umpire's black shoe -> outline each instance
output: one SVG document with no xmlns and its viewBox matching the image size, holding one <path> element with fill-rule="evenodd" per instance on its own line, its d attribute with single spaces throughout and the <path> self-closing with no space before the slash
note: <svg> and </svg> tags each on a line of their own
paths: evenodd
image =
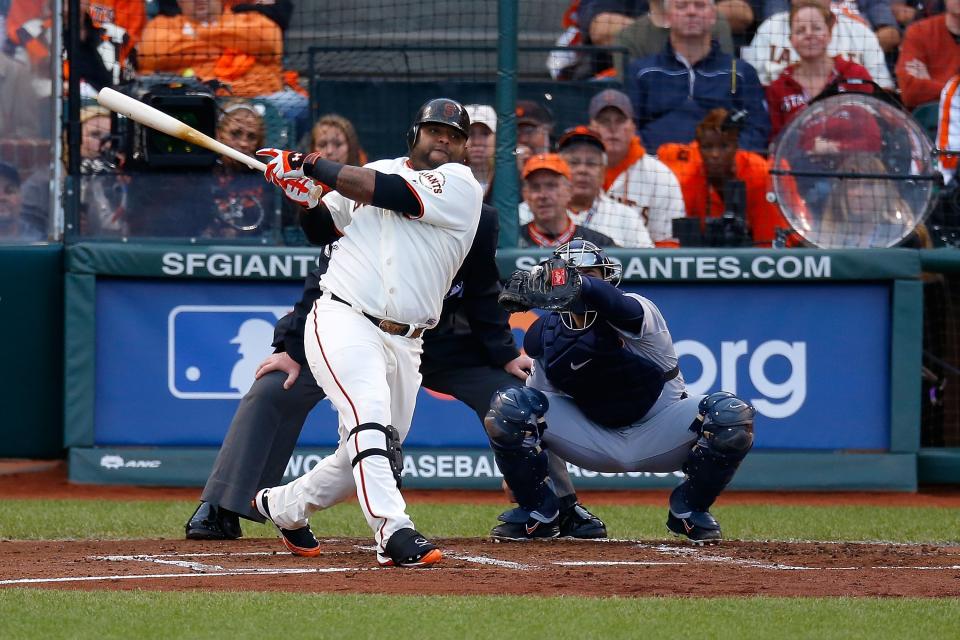
<svg viewBox="0 0 960 640">
<path fill-rule="evenodd" d="M 311 530 L 309 524 L 304 527 L 296 529 L 285 529 L 273 522 L 270 512 L 267 497 L 270 489 L 261 489 L 250 503 L 257 511 L 276 526 L 287 549 L 293 554 L 306 557 L 314 557 L 320 554 L 320 545 Z"/>
<path fill-rule="evenodd" d="M 491 538 L 496 541 L 523 541 L 537 539 L 552 539 L 560 536 L 559 515 L 546 523 L 530 515 L 526 522 L 504 522 L 491 530 Z"/>
<path fill-rule="evenodd" d="M 716 519 L 708 512 L 689 512 L 680 517 L 669 511 L 666 526 L 673 533 L 679 536 L 684 536 L 694 545 L 711 545 L 720 543 L 722 539 L 720 526 Z"/>
<path fill-rule="evenodd" d="M 442 558 L 442 554 L 438 547 L 426 539 L 422 534 L 411 528 L 404 528 L 393 533 L 387 542 L 384 553 L 377 552 L 377 563 L 383 567 L 397 566 L 410 568 L 427 566 L 439 562 Z"/>
<path fill-rule="evenodd" d="M 607 537 L 607 530 L 603 521 L 580 504 L 576 503 L 569 508 L 561 509 L 559 517 L 559 536 L 581 539 L 598 539 Z"/>
<path fill-rule="evenodd" d="M 185 539 L 200 540 L 231 540 L 240 538 L 242 534 L 238 515 L 208 502 L 201 502 L 185 526 Z"/>
</svg>

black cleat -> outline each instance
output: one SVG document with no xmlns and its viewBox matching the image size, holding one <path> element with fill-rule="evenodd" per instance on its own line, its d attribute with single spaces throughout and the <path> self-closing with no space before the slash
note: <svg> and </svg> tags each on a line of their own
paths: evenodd
<svg viewBox="0 0 960 640">
<path fill-rule="evenodd" d="M 580 504 L 576 503 L 572 507 L 560 510 L 559 521 L 559 536 L 581 539 L 598 539 L 607 537 L 607 531 L 603 521 Z"/>
<path fill-rule="evenodd" d="M 387 542 L 384 553 L 377 552 L 377 563 L 384 568 L 393 566 L 411 568 L 428 566 L 439 562 L 442 558 L 442 554 L 438 547 L 426 539 L 422 534 L 411 528 L 404 528 L 393 533 Z"/>
<path fill-rule="evenodd" d="M 669 511 L 666 526 L 673 534 L 686 537 L 692 544 L 700 546 L 717 544 L 721 542 L 722 538 L 720 526 L 714 517 L 708 512 L 689 512 L 680 517 Z"/>
<path fill-rule="evenodd" d="M 524 522 L 505 522 L 493 528 L 491 532 L 491 538 L 496 541 L 523 541 L 537 539 L 552 539 L 560 536 L 559 515 L 548 522 L 543 522 L 531 516 Z"/>
<path fill-rule="evenodd" d="M 201 502 L 186 524 L 185 529 L 185 538 L 193 540 L 234 540 L 242 536 L 238 515 L 208 502 Z"/>
<path fill-rule="evenodd" d="M 296 529 L 283 529 L 272 520 L 269 509 L 267 497 L 270 489 L 261 489 L 250 503 L 257 511 L 276 526 L 287 549 L 293 554 L 306 557 L 314 557 L 320 554 L 320 546 L 308 524 L 304 527 Z"/>
</svg>

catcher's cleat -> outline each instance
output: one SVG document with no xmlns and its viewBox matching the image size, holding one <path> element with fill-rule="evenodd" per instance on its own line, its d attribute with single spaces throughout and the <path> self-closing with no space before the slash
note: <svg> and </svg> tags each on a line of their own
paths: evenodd
<svg viewBox="0 0 960 640">
<path fill-rule="evenodd" d="M 290 552 L 296 555 L 307 557 L 314 557 L 319 555 L 321 551 L 319 543 L 308 525 L 297 529 L 283 529 L 273 521 L 269 510 L 268 499 L 269 489 L 261 489 L 250 503 L 257 511 L 276 526 L 284 544 Z"/>
<path fill-rule="evenodd" d="M 185 529 L 185 539 L 200 540 L 233 540 L 242 536 L 238 515 L 214 504 L 206 502 L 201 502 L 186 524 Z"/>
<path fill-rule="evenodd" d="M 674 535 L 686 537 L 692 544 L 700 546 L 717 544 L 721 542 L 722 538 L 720 526 L 714 517 L 708 512 L 689 512 L 680 517 L 669 511 L 666 526 Z"/>
<path fill-rule="evenodd" d="M 603 521 L 580 504 L 577 503 L 566 509 L 561 509 L 559 516 L 559 536 L 581 539 L 598 539 L 607 537 L 607 530 Z"/>
<path fill-rule="evenodd" d="M 422 534 L 411 528 L 404 528 L 393 533 L 387 542 L 383 554 L 378 551 L 377 558 L 378 564 L 383 567 L 391 567 L 391 566 L 412 568 L 428 566 L 439 562 L 442 558 L 442 554 L 438 547 L 426 539 Z"/>
<path fill-rule="evenodd" d="M 559 515 L 546 523 L 531 516 L 523 522 L 505 522 L 493 528 L 491 532 L 491 538 L 496 541 L 524 541 L 538 539 L 552 539 L 560 536 Z"/>
</svg>

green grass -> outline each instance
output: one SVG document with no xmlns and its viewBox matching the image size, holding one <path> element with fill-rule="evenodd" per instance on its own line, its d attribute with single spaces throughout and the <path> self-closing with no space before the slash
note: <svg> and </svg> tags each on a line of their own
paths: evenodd
<svg viewBox="0 0 960 640">
<path fill-rule="evenodd" d="M 859 506 L 822 507 L 746 505 L 719 506 L 714 510 L 728 538 L 750 540 L 808 540 L 958 543 L 960 539 L 960 515 L 956 509 L 925 507 L 916 508 Z M 18 539 L 181 538 L 184 524 L 196 503 L 178 501 L 140 501 L 136 502 L 49 500 L 0 500 L 0 539 Z M 412 504 L 409 509 L 418 529 L 434 537 L 478 537 L 487 535 L 503 505 L 441 504 Z M 612 537 L 624 539 L 661 539 L 667 537 L 664 524 L 666 508 L 643 506 L 604 506 L 593 508 L 606 522 Z M 319 537 L 368 537 L 370 533 L 356 503 L 347 503 L 315 515 L 310 524 Z M 248 537 L 273 537 L 274 529 L 243 520 L 244 535 Z"/>
<path fill-rule="evenodd" d="M 241 638 L 252 637 L 417 639 L 572 638 L 576 640 L 634 638 L 832 638 L 875 640 L 879 638 L 955 638 L 960 636 L 960 607 L 954 599 L 857 599 L 713 598 L 709 599 L 623 598 L 585 599 L 578 598 L 374 596 L 316 594 L 108 592 L 83 592 L 12 589 L 0 591 L 0 635 L 4 638 L 169 638 L 176 637 Z"/>
</svg>

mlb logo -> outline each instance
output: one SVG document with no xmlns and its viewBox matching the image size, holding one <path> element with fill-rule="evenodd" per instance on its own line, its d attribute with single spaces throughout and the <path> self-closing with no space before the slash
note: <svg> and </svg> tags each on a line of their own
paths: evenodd
<svg viewBox="0 0 960 640">
<path fill-rule="evenodd" d="M 262 306 L 181 305 L 172 309 L 168 316 L 168 389 L 174 397 L 182 399 L 240 399 L 254 382 L 254 374 L 259 364 L 273 352 L 272 342 L 275 322 L 290 311 L 290 307 Z"/>
<path fill-rule="evenodd" d="M 551 281 L 553 286 L 561 286 L 565 284 L 567 280 L 566 268 L 554 268 L 551 273 Z"/>
</svg>

